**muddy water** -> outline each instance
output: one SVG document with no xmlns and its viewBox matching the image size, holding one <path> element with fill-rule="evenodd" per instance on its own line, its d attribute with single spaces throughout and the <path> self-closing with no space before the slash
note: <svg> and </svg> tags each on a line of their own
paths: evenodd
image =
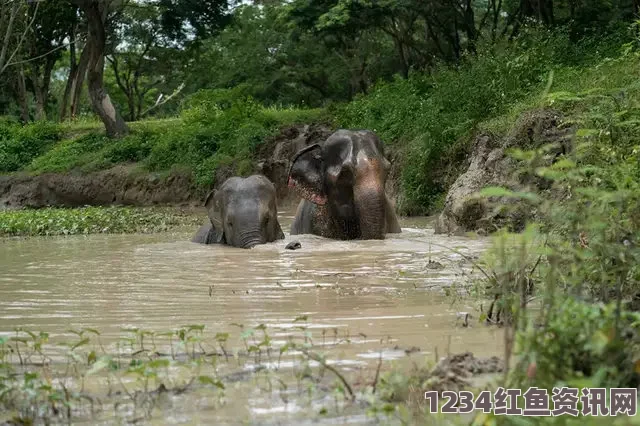
<svg viewBox="0 0 640 426">
<path fill-rule="evenodd" d="M 381 353 L 389 361 L 405 357 L 405 350 L 413 347 L 414 355 L 433 358 L 436 353 L 472 351 L 477 355 L 499 355 L 502 350 L 502 335 L 471 320 L 471 327 L 461 327 L 456 312 L 468 311 L 477 318 L 470 301 L 452 301 L 442 290 L 464 282 L 472 266 L 462 256 L 440 246 L 452 247 L 469 256 L 479 255 L 489 241 L 434 235 L 429 218 L 412 218 L 401 222 L 403 232 L 381 241 L 332 241 L 313 236 L 287 236 L 284 241 L 244 250 L 221 246 L 206 246 L 190 243 L 191 232 L 148 235 L 89 236 L 0 240 L 0 334 L 9 333 L 17 327 L 48 332 L 53 342 L 70 334 L 66 330 L 89 327 L 100 330 L 105 346 L 114 341 L 129 327 L 158 331 L 170 330 L 186 324 L 203 324 L 207 333 L 234 331 L 234 323 L 249 326 L 265 324 L 275 342 L 283 342 L 295 326 L 294 319 L 302 315 L 308 316 L 306 323 L 317 342 L 335 333 L 350 340 L 350 344 L 328 348 L 326 354 L 347 369 L 375 366 Z M 274 416 L 288 416 L 289 408 L 277 405 L 272 398 L 248 398 L 246 390 L 240 390 L 236 399 L 225 410 L 175 417 L 175 421 L 197 422 L 210 416 L 219 420 L 241 417 L 270 419 Z M 294 239 L 301 241 L 302 249 L 295 251 L 284 250 L 285 244 Z M 293 214 L 285 211 L 280 218 L 283 230 L 287 231 Z M 185 413 L 198 412 L 198 408 L 186 406 Z"/>
</svg>

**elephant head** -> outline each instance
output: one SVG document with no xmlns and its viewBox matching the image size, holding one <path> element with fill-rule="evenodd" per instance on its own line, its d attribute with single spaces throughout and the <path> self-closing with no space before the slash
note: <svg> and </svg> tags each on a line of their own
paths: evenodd
<svg viewBox="0 0 640 426">
<path fill-rule="evenodd" d="M 365 130 L 354 131 L 346 130 L 338 130 L 322 143 L 309 146 L 298 152 L 293 159 L 289 174 L 289 186 L 295 188 L 302 198 L 317 206 L 316 210 L 321 212 L 316 222 L 327 222 L 326 228 L 332 228 L 326 234 L 342 239 L 384 239 L 386 232 L 400 232 L 394 212 L 385 194 L 385 185 L 390 163 L 385 157 L 382 142 L 373 132 Z"/>
<path fill-rule="evenodd" d="M 256 245 L 275 241 L 284 238 L 277 216 L 276 193 L 274 185 L 264 176 L 254 175 L 246 178 L 234 177 L 227 179 L 220 188 L 209 193 L 205 201 L 205 205 L 208 211 L 208 215 L 215 235 L 209 239 L 211 243 L 223 243 L 242 248 L 250 248 Z"/>
</svg>

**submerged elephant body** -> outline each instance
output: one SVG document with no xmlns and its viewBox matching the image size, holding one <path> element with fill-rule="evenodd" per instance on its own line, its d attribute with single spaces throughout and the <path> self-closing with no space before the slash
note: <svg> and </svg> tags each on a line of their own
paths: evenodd
<svg viewBox="0 0 640 426">
<path fill-rule="evenodd" d="M 309 146 L 297 153 L 293 160 L 289 175 L 289 186 L 294 187 L 303 198 L 299 204 L 290 234 L 313 234 L 334 239 L 384 239 L 386 233 L 400 233 L 400 227 L 392 205 L 385 193 L 385 184 L 390 164 L 385 157 L 382 142 L 373 132 L 362 130 L 358 131 L 338 130 L 322 143 Z"/>
<path fill-rule="evenodd" d="M 235 247 L 250 248 L 258 244 L 263 244 L 285 238 L 277 218 L 276 192 L 274 185 L 264 176 L 254 175 L 247 178 L 234 177 L 227 179 L 218 190 L 210 192 L 205 201 L 209 218 L 196 233 L 191 241 L 204 244 L 227 244 Z"/>
</svg>

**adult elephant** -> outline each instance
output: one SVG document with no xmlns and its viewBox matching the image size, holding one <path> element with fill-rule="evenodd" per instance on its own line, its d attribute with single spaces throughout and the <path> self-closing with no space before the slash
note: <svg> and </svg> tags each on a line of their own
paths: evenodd
<svg viewBox="0 0 640 426">
<path fill-rule="evenodd" d="M 334 239 L 384 239 L 386 233 L 399 233 L 401 230 L 393 208 L 385 193 L 385 185 L 390 162 L 385 158 L 383 144 L 377 135 L 370 131 L 364 130 L 353 131 L 341 129 L 335 132 L 322 143 L 311 145 L 299 151 L 293 159 L 289 174 L 289 187 L 294 187 L 303 199 L 299 204 L 294 221 L 291 227 L 291 234 L 313 234 Z"/>
<path fill-rule="evenodd" d="M 285 238 L 277 218 L 276 192 L 274 186 L 266 177 L 259 175 L 255 175 L 245 178 L 233 177 L 226 180 L 218 190 L 210 192 L 205 201 L 209 218 L 197 232 L 192 241 L 198 243 L 209 244 L 220 243 L 242 248 L 250 248 L 256 245 L 274 241 Z"/>
</svg>

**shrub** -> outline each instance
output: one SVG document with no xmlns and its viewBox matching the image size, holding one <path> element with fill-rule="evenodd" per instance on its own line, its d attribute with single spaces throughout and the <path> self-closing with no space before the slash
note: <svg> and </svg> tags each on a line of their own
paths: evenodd
<svg viewBox="0 0 640 426">
<path fill-rule="evenodd" d="M 60 139 L 60 126 L 50 122 L 37 122 L 23 126 L 17 123 L 13 123 L 9 121 L 0 122 L 0 172 L 9 172 L 16 171 L 28 164 L 34 158 L 40 155 Z"/>
<path fill-rule="evenodd" d="M 533 385 L 549 389 L 562 383 L 578 385 L 589 379 L 589 387 L 637 387 L 640 383 L 640 374 L 636 370 L 636 365 L 640 360 L 640 314 L 627 312 L 617 315 L 615 304 L 605 305 L 595 305 L 568 299 L 547 313 L 544 328 L 531 326 L 519 333 L 517 337 L 517 349 L 520 354 L 519 364 L 513 371 L 513 379 L 522 387 Z"/>
<path fill-rule="evenodd" d="M 456 68 L 440 66 L 430 75 L 413 75 L 407 80 L 398 78 L 392 82 L 378 84 L 366 95 L 357 97 L 354 101 L 336 110 L 337 122 L 343 127 L 371 129 L 378 133 L 386 144 L 401 151 L 403 162 L 401 181 L 402 197 L 402 209 L 404 213 L 431 213 L 450 183 L 448 174 L 441 171 L 456 167 L 461 143 L 467 144 L 475 130 L 486 121 L 505 115 L 509 116 L 508 123 L 512 121 L 511 109 L 531 108 L 536 107 L 551 71 L 556 69 L 557 84 L 575 84 L 570 75 L 574 65 L 593 65 L 594 61 L 601 61 L 603 55 L 596 53 L 609 43 L 595 43 L 590 38 L 580 43 L 571 43 L 565 31 L 551 32 L 535 28 L 526 28 L 512 43 L 480 47 L 477 56 L 464 57 Z M 594 71 L 599 78 L 608 78 L 602 71 Z M 610 50 L 615 57 L 617 50 Z M 590 72 L 583 68 L 580 73 Z"/>
<path fill-rule="evenodd" d="M 111 141 L 103 135 L 96 133 L 90 133 L 77 138 L 65 140 L 57 143 L 48 151 L 42 155 L 35 158 L 27 168 L 30 171 L 38 173 L 51 172 L 64 172 L 97 161 L 104 146 Z"/>
<path fill-rule="evenodd" d="M 134 132 L 126 137 L 108 144 L 104 150 L 104 159 L 110 163 L 133 162 L 139 162 L 146 158 L 151 152 L 150 140 L 153 140 L 154 135 L 144 131 L 142 132 Z"/>
<path fill-rule="evenodd" d="M 203 90 L 193 95 L 184 103 L 181 115 L 181 124 L 159 137 L 151 149 L 145 164 L 152 170 L 165 170 L 176 164 L 181 164 L 193 169 L 196 186 L 203 188 L 210 187 L 214 182 L 216 170 L 222 166 L 232 168 L 234 174 L 247 175 L 253 171 L 252 160 L 258 146 L 283 125 L 306 120 L 320 115 L 318 111 L 265 109 L 248 97 L 244 96 L 242 88 L 228 90 Z"/>
<path fill-rule="evenodd" d="M 557 146 L 546 146 L 534 151 L 515 151 L 511 154 L 521 162 L 524 173 L 544 179 L 549 183 L 544 191 L 511 196 L 526 199 L 538 214 L 537 224 L 519 235 L 500 232 L 488 257 L 489 294 L 496 295 L 496 304 L 516 331 L 516 351 L 519 361 L 510 378 L 517 387 L 526 387 L 533 384 L 547 388 L 568 383 L 588 387 L 637 387 L 640 382 L 640 314 L 640 219 L 640 90 L 635 79 L 618 70 L 638 63 L 640 55 L 634 55 L 614 61 L 606 61 L 593 72 L 601 77 L 587 83 L 589 74 L 570 83 L 581 92 L 560 91 L 549 94 L 545 100 L 564 111 L 576 131 L 571 151 L 557 156 L 551 166 L 540 167 L 549 154 L 560 152 Z M 496 188 L 484 191 L 489 196 Z M 535 309 L 528 309 L 533 302 Z"/>
</svg>

